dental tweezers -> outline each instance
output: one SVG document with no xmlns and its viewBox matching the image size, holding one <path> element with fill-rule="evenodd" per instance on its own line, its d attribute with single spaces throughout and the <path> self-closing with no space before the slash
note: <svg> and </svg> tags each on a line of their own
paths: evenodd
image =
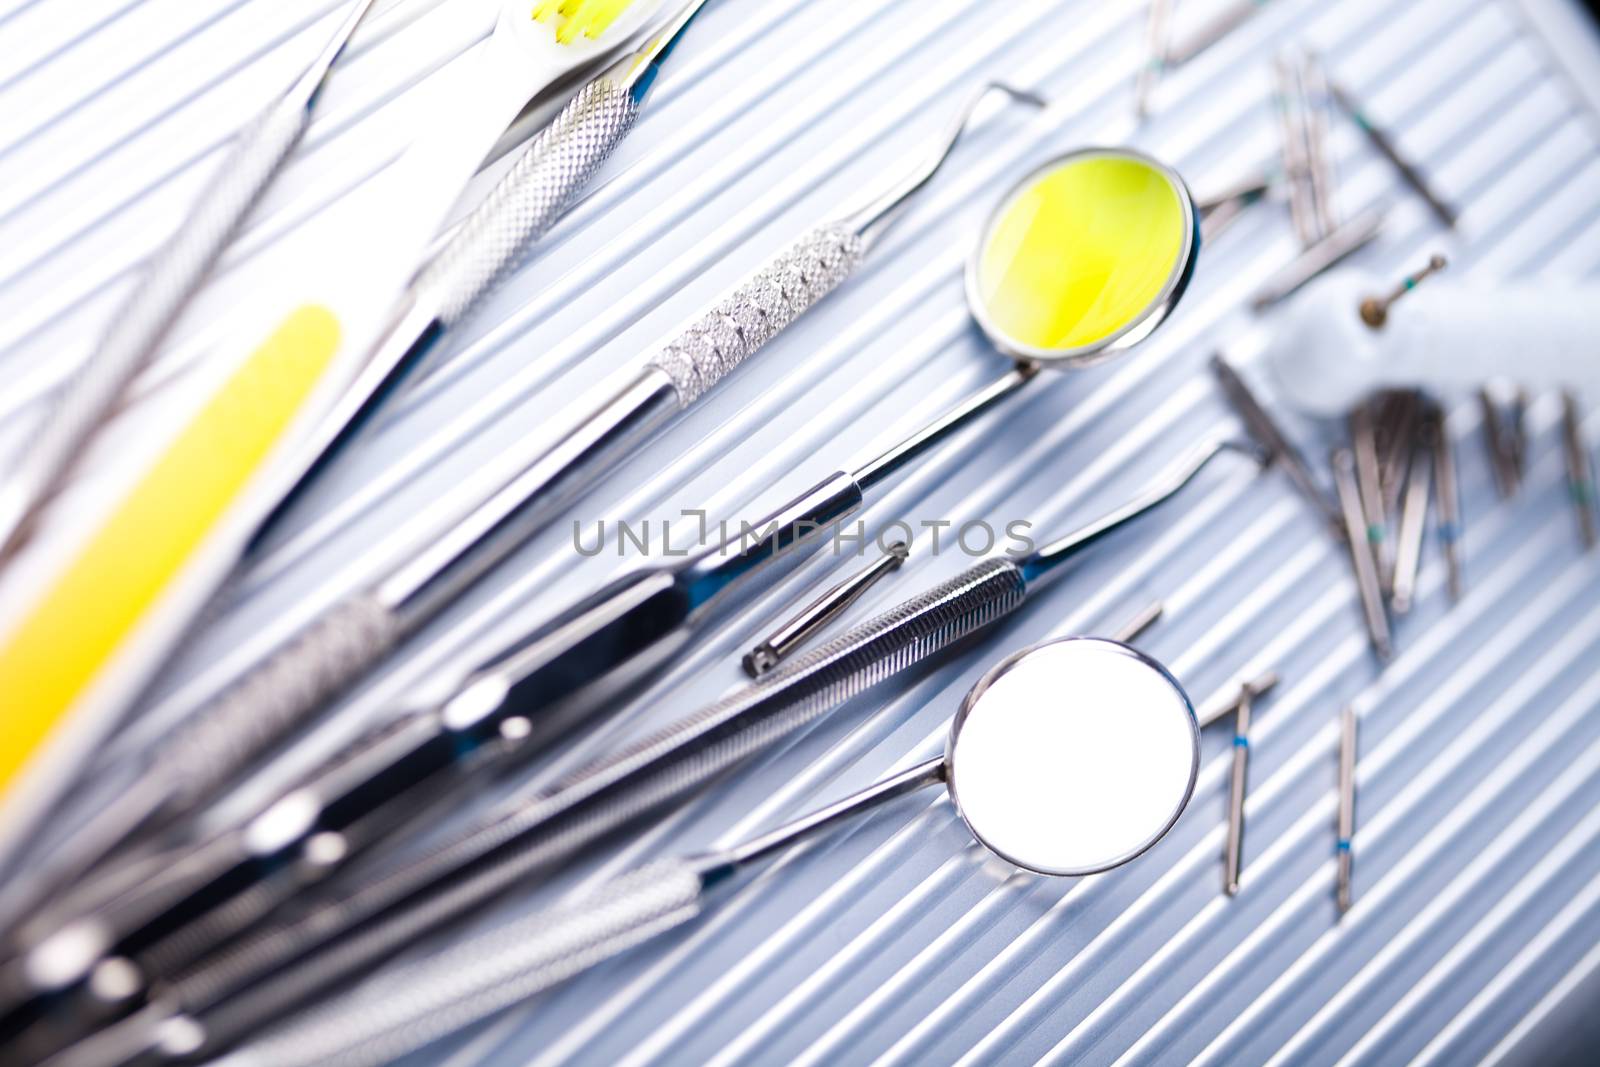
<svg viewBox="0 0 1600 1067">
<path fill-rule="evenodd" d="M 1243 451 L 1259 464 L 1258 454 L 1231 441 L 1212 439 L 1187 452 L 1130 502 L 1064 537 L 1027 554 L 992 557 L 772 671 L 711 705 L 507 808 L 416 860 L 379 869 L 338 897 L 222 951 L 164 981 L 160 999 L 119 1025 L 119 1047 L 146 1049 L 176 1019 L 202 1037 L 207 1050 L 225 1046 L 313 994 L 370 966 L 442 923 L 452 920 L 618 828 L 686 796 L 711 779 L 892 675 L 921 662 L 1015 611 L 1036 590 L 1090 550 L 1177 494 L 1223 450 Z"/>
</svg>

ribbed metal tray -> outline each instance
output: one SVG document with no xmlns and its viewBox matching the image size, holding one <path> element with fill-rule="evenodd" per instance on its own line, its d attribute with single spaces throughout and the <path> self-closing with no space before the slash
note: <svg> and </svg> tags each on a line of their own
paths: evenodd
<svg viewBox="0 0 1600 1067">
<path fill-rule="evenodd" d="M 1347 564 L 1280 476 L 1220 465 L 1154 521 L 1104 551 L 988 635 L 851 703 L 642 834 L 474 922 L 481 928 L 652 856 L 733 840 L 935 751 L 960 695 L 991 662 L 1046 635 L 1109 629 L 1155 597 L 1168 613 L 1143 642 L 1202 702 L 1269 666 L 1285 681 L 1257 710 L 1242 894 L 1220 893 L 1228 731 L 1209 731 L 1196 798 L 1171 835 L 1137 864 L 1079 882 L 1026 877 L 983 857 L 942 799 L 911 799 L 776 862 L 702 920 L 417 1058 L 461 1063 L 1328 1062 L 1547 1062 L 1595 1035 L 1571 1006 L 1594 998 L 1600 941 L 1600 563 L 1581 553 L 1565 492 L 1555 397 L 1532 403 L 1527 485 L 1511 502 L 1497 499 L 1467 398 L 1450 410 L 1464 497 L 1468 594 L 1451 606 L 1431 540 L 1417 607 L 1398 629 L 1399 655 L 1381 674 L 1368 656 Z M 685 506 L 732 518 L 777 502 L 955 400 L 1004 366 L 965 317 L 959 269 L 978 223 L 1008 183 L 1051 154 L 1086 143 L 1132 143 L 1174 164 L 1201 195 L 1276 159 L 1269 59 L 1289 44 L 1313 46 L 1462 212 L 1460 233 L 1446 236 L 1352 125 L 1333 127 L 1342 211 L 1387 204 L 1388 226 L 1358 262 L 1397 273 L 1439 247 L 1473 278 L 1592 275 L 1600 265 L 1600 49 L 1578 6 L 1544 0 L 1278 0 L 1157 86 L 1148 122 L 1132 121 L 1133 74 L 1143 60 L 1143 4 L 953 0 L 715 0 L 598 188 L 260 548 L 238 588 L 102 756 L 107 773 L 172 724 L 159 710 L 247 660 L 352 576 L 373 540 L 515 434 L 557 431 L 571 397 L 655 343 L 773 249 L 922 147 L 980 78 L 1001 76 L 1051 97 L 1047 112 L 996 111 L 857 277 L 573 512 L 574 520 L 672 518 Z M 343 5 L 326 0 L 5 0 L 0 13 L 0 446 L 26 435 L 37 395 L 89 349 L 138 262 L 178 218 L 231 130 L 315 50 Z M 1028 520 L 1043 534 L 1091 518 L 1230 415 L 1204 366 L 1217 349 L 1249 368 L 1271 325 L 1246 310 L 1252 291 L 1297 250 L 1285 209 L 1259 205 L 1206 250 L 1184 305 L 1151 341 L 1117 363 L 1049 380 L 907 473 L 865 512 L 869 531 L 899 520 Z M 63 523 L 112 486 L 167 405 L 180 402 L 226 309 L 282 263 L 274 241 L 379 167 L 406 134 L 407 88 L 485 34 L 496 6 L 484 0 L 396 0 L 361 35 L 293 166 L 127 416 L 97 450 L 97 472 L 58 509 Z M 426 691 L 503 636 L 592 587 L 623 562 L 575 558 L 567 524 L 536 542 L 341 707 L 280 766 L 239 791 L 235 808 Z M 529 773 L 532 783 L 693 709 L 738 683 L 738 655 L 797 604 L 860 564 L 824 555 L 796 566 L 611 719 Z M 1354 910 L 1336 923 L 1332 899 L 1337 711 L 1348 702 L 1362 717 Z M 850 611 L 857 620 L 969 565 L 958 551 L 932 556 L 922 535 L 907 566 Z M 1289 423 L 1311 456 L 1324 455 L 1338 428 Z M 1199 24 L 1222 0 L 1178 4 L 1179 29 Z"/>
</svg>

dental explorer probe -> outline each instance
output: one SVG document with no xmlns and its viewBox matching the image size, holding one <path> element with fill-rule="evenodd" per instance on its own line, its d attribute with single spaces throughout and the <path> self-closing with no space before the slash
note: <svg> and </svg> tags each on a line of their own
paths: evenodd
<svg viewBox="0 0 1600 1067">
<path fill-rule="evenodd" d="M 1113 869 L 1143 854 L 1171 828 L 1191 797 L 1199 765 L 1199 737 L 1189 699 L 1164 666 L 1124 645 L 1097 638 L 1069 637 L 1043 643 L 1009 656 L 977 680 L 953 715 L 943 753 L 897 771 L 856 793 L 733 846 L 674 860 L 658 860 L 546 911 L 525 916 L 409 965 L 295 1018 L 219 1061 L 219 1067 L 378 1067 L 516 1003 L 704 912 L 742 870 L 914 790 L 942 784 L 952 810 L 979 845 L 1008 866 L 1050 877 L 1080 877 Z"/>
<path fill-rule="evenodd" d="M 165 974 L 187 964 L 259 916 L 298 881 L 316 879 L 383 832 L 403 813 L 426 807 L 427 792 L 460 778 L 477 763 L 527 747 L 534 732 L 548 736 L 634 679 L 687 642 L 730 585 L 802 538 L 854 511 L 865 488 L 894 473 L 990 405 L 1032 380 L 1040 366 L 1074 367 L 1100 361 L 1143 341 L 1164 321 L 1187 287 L 1198 251 L 1192 202 L 1180 177 L 1158 162 L 1130 149 L 1087 148 L 1069 152 L 1032 172 L 1001 202 L 967 266 L 967 297 L 973 316 L 996 347 L 1020 362 L 996 382 L 851 474 L 837 473 L 768 520 L 769 529 L 755 545 L 711 546 L 696 557 L 628 573 L 482 666 L 452 700 L 414 713 L 339 757 L 257 818 L 203 844 L 88 921 L 99 944 L 138 954 L 146 973 Z M 1058 231 L 1078 234 L 1068 247 L 1092 260 L 1102 287 L 1005 286 L 1020 255 L 1023 278 L 1038 280 L 1040 266 L 1059 263 Z M 1106 243 L 1108 212 L 1143 228 L 1159 241 Z M 56 944 L 84 944 L 78 909 L 58 912 Z M 1059 199 L 1059 189 L 1096 188 L 1111 175 L 1125 194 L 1110 202 L 1090 195 Z M 1048 196 L 1055 227 L 1044 235 L 1031 228 L 1033 197 Z M 1065 320 L 1064 331 L 1039 329 Z"/>
<path fill-rule="evenodd" d="M 405 560 L 378 580 L 337 601 L 183 724 L 158 750 L 124 795 L 107 805 L 79 834 L 77 870 L 90 866 L 134 833 L 170 821 L 201 806 L 503 558 L 543 527 L 668 422 L 845 280 L 895 219 L 904 201 L 934 176 L 984 96 L 995 90 L 1038 104 L 1038 98 L 994 82 L 971 96 L 933 153 L 861 209 L 805 233 L 683 330 L 622 383 L 602 382 L 575 405 L 588 414 L 553 445 L 532 434 L 395 534 L 387 558 Z M 460 321 L 518 262 L 627 132 L 657 68 L 699 5 L 690 5 L 670 33 L 664 33 L 585 87 L 541 134 L 411 286 L 404 314 L 309 451 L 329 449 L 384 383 L 445 329 Z"/>
<path fill-rule="evenodd" d="M 442 924 L 455 920 L 514 886 L 526 886 L 542 872 L 619 828 L 687 797 L 713 778 L 881 682 L 1011 614 L 1049 580 L 1070 570 L 1072 562 L 1173 497 L 1223 451 L 1243 452 L 1259 466 L 1262 457 L 1250 447 L 1217 437 L 1199 444 L 1169 466 L 1130 502 L 1031 553 L 991 557 L 785 664 L 703 709 L 496 812 L 418 859 L 385 865 L 333 898 L 257 932 L 160 983 L 150 1004 L 118 1025 L 120 1047 L 153 1048 L 175 1017 L 200 1028 L 206 1049 L 225 1046 L 305 1000 L 359 973 Z"/>
<path fill-rule="evenodd" d="M 335 34 L 288 91 L 241 132 L 181 226 L 145 265 L 140 281 L 124 301 L 94 353 L 59 389 L 40 433 L 35 435 L 22 466 L 0 488 L 0 562 L 4 562 L 21 544 L 42 507 L 59 491 L 87 444 L 136 375 L 145 366 L 307 130 L 316 101 L 330 73 L 375 0 L 357 0 Z"/>
<path fill-rule="evenodd" d="M 325 877 L 355 853 L 438 800 L 439 794 L 486 764 L 503 763 L 548 742 L 661 665 L 727 611 L 734 588 L 761 567 L 819 542 L 821 533 L 861 508 L 868 492 L 1033 380 L 1039 367 L 1024 362 L 852 472 L 836 472 L 778 510 L 682 558 L 631 569 L 502 650 L 475 670 L 448 700 L 407 714 L 354 743 L 246 823 L 201 843 L 85 917 L 99 942 L 140 959 L 142 973 L 155 976 L 186 966 L 313 880 Z M 38 945 L 46 954 L 63 942 L 60 929 Z M 80 927 L 72 915 L 64 928 L 69 940 Z M 113 866 L 104 875 L 122 882 Z"/>
</svg>

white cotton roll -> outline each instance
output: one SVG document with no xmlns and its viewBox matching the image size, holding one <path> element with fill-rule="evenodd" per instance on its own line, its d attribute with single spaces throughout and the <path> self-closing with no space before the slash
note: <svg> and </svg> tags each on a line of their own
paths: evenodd
<svg viewBox="0 0 1600 1067">
<path fill-rule="evenodd" d="M 1390 307 L 1384 327 L 1370 328 L 1358 313 L 1362 300 L 1389 292 L 1393 281 L 1351 271 L 1339 271 L 1308 287 L 1286 310 L 1265 354 L 1269 372 L 1285 400 L 1309 415 L 1340 416 L 1377 389 L 1418 387 L 1445 397 L 1475 388 L 1492 379 L 1503 379 L 1536 391 L 1566 387 L 1600 398 L 1600 287 L 1558 283 L 1512 283 L 1493 286 L 1456 284 L 1442 278 L 1429 279 Z"/>
</svg>

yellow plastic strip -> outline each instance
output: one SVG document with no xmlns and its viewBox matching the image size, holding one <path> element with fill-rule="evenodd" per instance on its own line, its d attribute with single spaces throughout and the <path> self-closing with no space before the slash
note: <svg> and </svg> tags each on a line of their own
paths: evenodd
<svg viewBox="0 0 1600 1067">
<path fill-rule="evenodd" d="M 556 40 L 563 44 L 570 43 L 580 35 L 589 39 L 598 38 L 629 7 L 633 0 L 541 0 L 532 7 L 531 16 L 536 21 L 556 23 Z"/>
<path fill-rule="evenodd" d="M 334 313 L 320 306 L 304 306 L 292 312 L 196 415 L 0 649 L 0 791 L 6 788 L 99 674 L 238 497 L 300 409 L 338 349 L 341 331 Z"/>
</svg>

